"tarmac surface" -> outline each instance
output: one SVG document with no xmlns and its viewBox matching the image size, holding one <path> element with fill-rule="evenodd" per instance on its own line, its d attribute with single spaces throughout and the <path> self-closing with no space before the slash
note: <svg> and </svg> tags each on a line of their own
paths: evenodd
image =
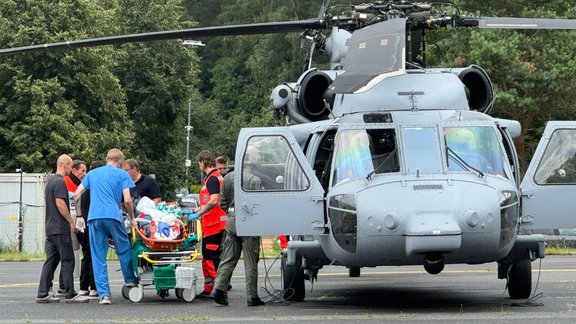
<svg viewBox="0 0 576 324">
<path fill-rule="evenodd" d="M 298 303 L 287 303 L 279 300 L 281 285 L 279 260 L 268 259 L 260 261 L 260 287 L 268 289 L 259 292 L 260 297 L 270 303 L 259 307 L 247 307 L 246 303 L 243 267 L 241 260 L 232 280 L 233 289 L 229 293 L 229 306 L 218 306 L 212 300 L 196 299 L 189 303 L 177 299 L 172 289 L 169 296 L 163 299 L 157 296 L 154 288 L 145 291 L 143 300 L 137 304 L 121 297 L 122 278 L 117 261 L 109 261 L 109 273 L 112 291 L 112 305 L 99 305 L 96 300 L 86 304 L 65 304 L 63 300 L 59 303 L 49 304 L 36 304 L 35 298 L 42 262 L 0 262 L 0 323 L 144 323 L 206 321 L 229 322 L 323 322 L 338 323 L 361 322 L 444 323 L 448 322 L 501 323 L 573 323 L 576 316 L 576 256 L 547 256 L 542 260 L 533 261 L 533 298 L 528 300 L 512 300 L 508 298 L 505 280 L 497 279 L 496 264 L 470 265 L 447 265 L 444 271 L 437 275 L 427 274 L 421 266 L 364 268 L 359 278 L 349 278 L 345 267 L 328 266 L 321 270 L 313 286 L 306 282 L 306 301 Z M 199 261 L 195 261 L 196 273 L 199 277 L 197 291 L 201 291 L 202 276 Z"/>
</svg>

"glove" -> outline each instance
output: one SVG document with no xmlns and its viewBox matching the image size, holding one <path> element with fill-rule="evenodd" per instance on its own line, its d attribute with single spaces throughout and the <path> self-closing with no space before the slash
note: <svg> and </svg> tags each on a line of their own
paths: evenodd
<svg viewBox="0 0 576 324">
<path fill-rule="evenodd" d="M 200 217 L 200 213 L 193 213 L 188 215 L 188 220 L 191 221 L 198 219 Z"/>
<path fill-rule="evenodd" d="M 79 231 L 84 232 L 85 226 L 85 221 L 83 217 L 77 217 L 76 220 L 76 227 Z"/>
</svg>

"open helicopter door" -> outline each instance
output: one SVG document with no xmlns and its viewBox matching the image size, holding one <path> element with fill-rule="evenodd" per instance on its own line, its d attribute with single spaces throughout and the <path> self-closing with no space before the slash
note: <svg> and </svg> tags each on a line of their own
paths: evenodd
<svg viewBox="0 0 576 324">
<path fill-rule="evenodd" d="M 549 121 L 531 162 L 521 184 L 522 198 L 522 225 L 524 229 L 541 230 L 548 229 L 571 228 L 576 227 L 576 213 L 574 209 L 576 194 L 576 121 Z"/>
<path fill-rule="evenodd" d="M 324 190 L 315 175 L 303 152 L 289 128 L 269 127 L 271 128 L 252 128 L 242 129 L 239 135 L 236 152 L 235 171 L 234 178 L 236 227 L 238 235 L 244 236 L 285 234 L 292 235 L 309 235 L 322 233 L 324 229 Z"/>
</svg>

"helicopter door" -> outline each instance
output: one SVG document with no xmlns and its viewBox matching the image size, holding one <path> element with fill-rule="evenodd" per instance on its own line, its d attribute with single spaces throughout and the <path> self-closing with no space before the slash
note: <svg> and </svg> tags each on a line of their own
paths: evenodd
<svg viewBox="0 0 576 324">
<path fill-rule="evenodd" d="M 235 184 L 235 209 L 237 233 L 244 236 L 289 234 L 287 235 L 309 235 L 321 233 L 324 229 L 324 190 L 315 175 L 302 150 L 289 129 L 285 128 L 250 128 L 241 130 L 236 151 L 235 172 L 234 178 Z"/>
<path fill-rule="evenodd" d="M 566 121 L 550 121 L 547 125 L 531 162 L 521 184 L 523 227 L 527 229 L 538 230 L 548 229 L 571 228 L 576 227 L 576 214 L 574 210 L 574 200 L 576 196 L 576 122 Z"/>
</svg>

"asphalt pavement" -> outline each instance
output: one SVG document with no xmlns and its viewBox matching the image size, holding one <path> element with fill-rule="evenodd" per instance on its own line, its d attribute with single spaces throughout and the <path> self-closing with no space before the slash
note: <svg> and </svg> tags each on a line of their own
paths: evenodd
<svg viewBox="0 0 576 324">
<path fill-rule="evenodd" d="M 312 285 L 306 281 L 306 300 L 300 303 L 288 303 L 280 300 L 281 292 L 279 261 L 268 259 L 260 261 L 260 297 L 270 303 L 259 307 L 247 307 L 246 303 L 243 267 L 241 260 L 232 280 L 233 289 L 229 293 L 229 306 L 218 306 L 211 300 L 196 299 L 189 303 L 177 299 L 172 290 L 170 296 L 163 298 L 157 296 L 154 289 L 145 291 L 143 300 L 137 304 L 121 297 L 122 278 L 117 262 L 109 261 L 109 270 L 112 292 L 112 305 L 99 305 L 97 301 L 92 301 L 88 304 L 39 304 L 35 302 L 37 283 L 43 262 L 0 262 L 0 323 L 142 323 L 207 321 L 230 322 L 323 322 L 338 323 L 361 322 L 444 323 L 448 322 L 501 323 L 572 323 L 576 317 L 576 256 L 547 256 L 542 262 L 538 260 L 533 263 L 533 298 L 528 300 L 510 300 L 505 289 L 505 280 L 497 279 L 496 264 L 470 265 L 447 265 L 444 271 L 437 275 L 427 274 L 421 266 L 364 268 L 359 278 L 349 278 L 347 269 L 330 265 L 320 271 L 317 282 Z M 196 273 L 202 283 L 200 262 L 195 260 Z M 199 283 L 198 292 L 202 289 Z"/>
</svg>

